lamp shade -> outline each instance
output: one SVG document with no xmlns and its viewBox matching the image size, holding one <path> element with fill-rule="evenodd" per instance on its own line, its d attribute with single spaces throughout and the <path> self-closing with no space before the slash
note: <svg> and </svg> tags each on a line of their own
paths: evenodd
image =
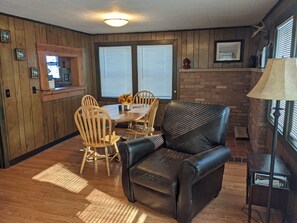
<svg viewBox="0 0 297 223">
<path fill-rule="evenodd" d="M 111 18 L 109 19 L 105 19 L 104 22 L 109 25 L 115 27 L 120 27 L 125 25 L 129 22 L 128 21 L 127 19 L 117 18 Z"/>
<path fill-rule="evenodd" d="M 293 101 L 297 100 L 297 58 L 282 58 L 280 59 L 268 59 L 265 71 L 258 82 L 254 87 L 248 94 L 247 96 L 253 98 L 271 100 L 280 100 Z"/>
</svg>

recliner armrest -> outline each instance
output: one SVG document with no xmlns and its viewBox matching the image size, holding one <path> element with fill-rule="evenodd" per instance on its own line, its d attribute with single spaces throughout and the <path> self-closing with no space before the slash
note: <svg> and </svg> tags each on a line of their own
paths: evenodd
<svg viewBox="0 0 297 223">
<path fill-rule="evenodd" d="M 155 136 L 146 137 L 128 141 L 126 142 L 120 143 L 119 147 L 119 151 L 122 159 L 122 184 L 124 193 L 130 202 L 134 202 L 135 201 L 133 191 L 131 187 L 130 176 L 130 175 L 129 171 L 131 166 L 132 166 L 153 152 L 158 149 L 164 144 L 164 140 L 162 135 L 153 135 Z"/>
<path fill-rule="evenodd" d="M 192 185 L 211 172 L 217 169 L 221 166 L 227 161 L 228 161 L 231 156 L 231 152 L 229 148 L 225 146 L 218 146 L 214 148 L 198 154 L 192 156 L 184 160 L 181 166 L 180 173 L 180 178 L 188 178 L 187 181 Z"/>
<path fill-rule="evenodd" d="M 120 143 L 119 147 L 119 151 L 122 159 L 123 161 L 123 168 L 129 168 L 139 161 L 153 152 L 164 144 L 164 140 L 162 135 L 154 135 L 152 136 L 146 137 L 128 141 Z"/>
</svg>

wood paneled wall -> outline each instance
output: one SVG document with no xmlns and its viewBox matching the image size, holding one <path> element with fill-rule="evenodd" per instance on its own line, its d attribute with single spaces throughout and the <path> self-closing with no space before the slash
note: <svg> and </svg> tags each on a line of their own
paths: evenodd
<svg viewBox="0 0 297 223">
<path fill-rule="evenodd" d="M 250 38 L 252 31 L 250 27 L 241 27 L 237 28 L 229 28 L 209 29 L 185 31 L 167 32 L 136 33 L 128 34 L 116 34 L 96 35 L 92 36 L 92 43 L 101 42 L 113 42 L 136 41 L 162 40 L 171 39 L 175 39 L 178 41 L 177 60 L 177 70 L 182 68 L 183 65 L 182 60 L 187 57 L 191 60 L 191 68 L 195 69 L 214 68 L 232 68 L 234 67 L 239 68 L 243 67 L 244 68 L 248 67 L 250 56 L 255 55 L 257 48 L 256 44 L 258 40 L 257 38 Z M 218 40 L 235 40 L 238 39 L 244 39 L 243 62 L 231 63 L 214 63 L 214 42 Z"/>
<path fill-rule="evenodd" d="M 89 35 L 57 27 L 29 21 L 4 15 L 0 15 L 0 29 L 10 30 L 11 38 L 11 43 L 0 43 L 1 85 L 3 108 L 6 126 L 8 154 L 9 160 L 16 158 L 26 153 L 67 135 L 74 132 L 75 128 L 73 120 L 73 114 L 75 110 L 80 104 L 80 100 L 81 96 L 74 97 L 42 103 L 39 90 L 36 94 L 32 94 L 32 87 L 34 86 L 39 89 L 39 79 L 33 79 L 29 78 L 29 73 L 30 67 L 38 67 L 36 47 L 36 43 L 42 43 L 65 46 L 83 48 L 83 61 L 85 85 L 89 94 L 94 88 L 92 77 L 91 43 Z M 15 48 L 23 48 L 26 52 L 26 60 L 18 62 L 15 58 Z M 10 97 L 5 97 L 5 90 L 10 89 Z"/>
<path fill-rule="evenodd" d="M 256 39 L 250 39 L 251 29 L 247 27 L 219 29 L 210 29 L 186 31 L 121 34 L 99 35 L 89 35 L 53 26 L 25 20 L 5 15 L 0 15 L 0 29 L 10 30 L 11 34 L 11 43 L 0 43 L 1 82 L 1 86 L 3 105 L 6 127 L 9 161 L 26 153 L 71 133 L 75 130 L 72 120 L 73 112 L 79 105 L 80 96 L 43 103 L 41 102 L 39 90 L 37 94 L 32 94 L 32 87 L 34 86 L 39 89 L 39 79 L 29 79 L 29 68 L 38 66 L 36 51 L 36 43 L 43 43 L 48 44 L 83 48 L 83 55 L 84 79 L 87 93 L 97 96 L 97 76 L 95 67 L 94 42 L 108 42 L 176 39 L 178 44 L 177 55 L 177 64 L 176 71 L 183 67 L 182 60 L 186 57 L 190 59 L 192 68 L 200 69 L 211 68 L 243 68 L 248 67 L 250 56 L 256 54 Z M 234 39 L 244 39 L 243 61 L 239 63 L 213 63 L 214 51 L 214 42 L 217 40 L 231 40 Z M 16 61 L 14 52 L 15 48 L 25 48 L 27 60 L 23 61 Z M 162 117 L 166 104 L 160 104 L 156 123 L 161 123 Z M 5 97 L 5 89 L 9 89 L 12 97 Z"/>
</svg>

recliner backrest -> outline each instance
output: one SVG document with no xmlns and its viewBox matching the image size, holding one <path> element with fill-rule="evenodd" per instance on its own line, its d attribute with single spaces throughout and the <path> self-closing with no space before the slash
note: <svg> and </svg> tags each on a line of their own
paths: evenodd
<svg viewBox="0 0 297 223">
<path fill-rule="evenodd" d="M 220 105 L 200 103 L 189 101 L 170 101 L 165 110 L 161 127 L 161 131 L 164 135 L 166 147 L 178 151 L 191 154 L 196 154 L 219 145 L 225 145 L 230 110 L 229 107 Z"/>
</svg>

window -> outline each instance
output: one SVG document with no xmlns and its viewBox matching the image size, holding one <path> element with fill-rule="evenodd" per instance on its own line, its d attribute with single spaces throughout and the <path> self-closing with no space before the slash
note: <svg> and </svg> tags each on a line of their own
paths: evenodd
<svg viewBox="0 0 297 223">
<path fill-rule="evenodd" d="M 42 101 L 48 101 L 71 97 L 85 94 L 84 79 L 83 58 L 83 53 L 82 48 L 78 48 L 43 44 L 37 43 L 38 66 L 40 70 L 40 74 L 39 78 Z M 59 87 L 52 89 L 51 85 L 53 81 L 49 81 L 48 70 L 48 65 L 53 65 L 59 68 L 59 78 L 53 78 L 56 85 L 58 80 L 65 87 Z M 57 69 L 55 74 L 57 76 Z"/>
<path fill-rule="evenodd" d="M 291 17 L 285 21 L 276 28 L 276 45 L 275 58 L 291 57 L 292 40 L 293 28 L 293 17 Z"/>
<path fill-rule="evenodd" d="M 152 92 L 157 97 L 161 99 L 171 99 L 175 97 L 176 91 L 172 88 L 175 86 L 176 78 L 174 67 L 176 68 L 174 58 L 175 46 L 174 41 L 170 40 L 164 41 L 153 41 L 117 43 L 104 43 L 96 45 L 98 60 L 99 85 L 100 93 L 99 97 L 116 98 L 121 94 L 128 93 L 134 94 L 140 90 L 147 90 Z"/>
<path fill-rule="evenodd" d="M 275 58 L 279 58 L 290 57 L 292 56 L 291 50 L 293 42 L 293 16 L 292 16 L 278 26 L 276 28 L 276 35 L 275 54 Z M 280 111 L 280 114 L 278 128 L 281 133 L 283 133 L 284 129 L 285 112 L 286 106 L 286 101 L 280 101 L 280 106 L 283 110 Z M 274 110 L 273 107 L 275 107 L 276 102 L 272 101 L 270 105 L 270 114 L 269 116 L 272 123 L 274 122 L 274 118 L 273 114 Z"/>
<path fill-rule="evenodd" d="M 154 93 L 155 96 L 162 99 L 172 99 L 172 45 L 149 45 L 147 46 L 137 46 L 137 49 L 138 85 L 139 90 L 144 89 L 148 90 Z"/>
<path fill-rule="evenodd" d="M 60 78 L 59 67 L 59 61 L 58 56 L 46 56 L 47 67 L 48 71 L 49 79 L 56 78 Z"/>
<path fill-rule="evenodd" d="M 114 47 L 99 47 L 100 76 L 101 90 L 101 97 L 117 97 L 122 94 L 127 93 L 132 93 L 132 50 L 131 46 L 118 46 Z"/>
</svg>

